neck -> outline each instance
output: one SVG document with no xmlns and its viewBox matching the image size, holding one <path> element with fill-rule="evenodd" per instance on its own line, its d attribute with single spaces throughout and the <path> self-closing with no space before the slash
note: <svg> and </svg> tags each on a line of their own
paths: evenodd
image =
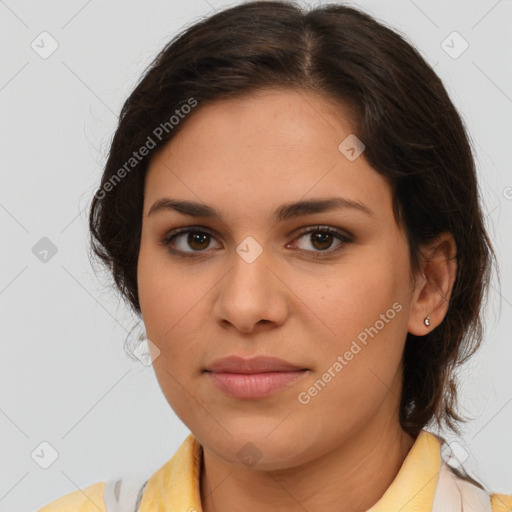
<svg viewBox="0 0 512 512">
<path fill-rule="evenodd" d="M 235 511 L 254 512 L 263 510 L 302 511 L 339 510 L 342 503 L 344 512 L 365 512 L 377 502 L 396 477 L 415 440 L 398 426 L 389 424 L 385 429 L 382 425 L 371 426 L 359 431 L 325 453 L 302 465 L 273 471 L 262 471 L 233 465 L 220 460 L 207 451 L 203 451 L 200 488 L 201 487 L 202 512 Z"/>
</svg>

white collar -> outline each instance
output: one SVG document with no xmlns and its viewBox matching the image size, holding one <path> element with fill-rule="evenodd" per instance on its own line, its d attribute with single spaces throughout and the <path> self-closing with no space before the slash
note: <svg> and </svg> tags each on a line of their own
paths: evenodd
<svg viewBox="0 0 512 512">
<path fill-rule="evenodd" d="M 432 512 L 492 512 L 491 505 L 490 495 L 485 491 L 473 484 L 456 476 L 450 469 L 447 463 L 443 460 L 441 464 L 438 480 L 434 497 Z"/>
</svg>

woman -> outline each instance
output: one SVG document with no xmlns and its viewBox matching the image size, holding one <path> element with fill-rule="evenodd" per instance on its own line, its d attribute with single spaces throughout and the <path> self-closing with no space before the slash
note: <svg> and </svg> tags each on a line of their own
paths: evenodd
<svg viewBox="0 0 512 512">
<path fill-rule="evenodd" d="M 94 252 L 110 269 L 120 292 L 145 324 L 151 359 L 161 388 L 173 410 L 192 432 L 172 458 L 151 476 L 96 484 L 39 509 L 45 512 L 61 510 L 186 511 L 337 510 L 354 511 L 510 511 L 512 495 L 491 493 L 461 470 L 453 470 L 442 460 L 443 440 L 424 428 L 435 423 L 459 433 L 454 369 L 478 349 L 482 333 L 480 311 L 488 286 L 493 250 L 484 227 L 474 163 L 466 131 L 438 76 L 403 38 L 362 12 L 342 5 L 329 5 L 306 12 L 288 2 L 253 2 L 227 9 L 190 27 L 162 50 L 124 105 L 100 186 L 91 205 L 90 224 Z"/>
</svg>

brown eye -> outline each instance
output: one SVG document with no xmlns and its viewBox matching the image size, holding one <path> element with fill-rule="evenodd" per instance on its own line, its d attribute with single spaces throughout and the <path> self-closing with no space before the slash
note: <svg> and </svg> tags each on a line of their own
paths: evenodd
<svg viewBox="0 0 512 512">
<path fill-rule="evenodd" d="M 339 247 L 351 242 L 351 239 L 338 230 L 328 227 L 317 226 L 316 228 L 306 230 L 299 235 L 296 240 L 296 244 L 299 249 L 312 253 L 312 255 L 317 255 L 314 253 L 332 253 Z M 339 242 L 334 246 L 334 249 L 330 250 L 336 240 Z M 307 243 L 300 242 L 302 238 Z"/>
<path fill-rule="evenodd" d="M 202 250 L 207 248 L 209 244 L 210 238 L 208 234 L 201 232 L 188 232 L 187 242 L 189 246 L 195 250 Z"/>
<path fill-rule="evenodd" d="M 328 249 L 332 244 L 334 237 L 331 233 L 323 232 L 315 232 L 310 235 L 311 242 L 316 249 L 323 250 Z"/>
<path fill-rule="evenodd" d="M 192 256 L 196 253 L 206 252 L 205 250 L 209 248 L 215 239 L 211 234 L 203 230 L 188 228 L 182 228 L 184 229 L 175 230 L 169 234 L 161 241 L 162 245 L 166 246 L 171 253 L 179 255 L 182 254 L 185 256 Z"/>
</svg>

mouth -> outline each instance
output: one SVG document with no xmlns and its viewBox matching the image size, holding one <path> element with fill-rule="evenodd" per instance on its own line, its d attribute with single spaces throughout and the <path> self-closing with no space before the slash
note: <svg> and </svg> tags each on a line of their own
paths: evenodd
<svg viewBox="0 0 512 512">
<path fill-rule="evenodd" d="M 219 373 L 255 374 L 259 373 L 278 372 L 289 372 L 309 369 L 299 365 L 293 364 L 283 359 L 274 357 L 260 356 L 248 359 L 237 356 L 229 356 L 215 361 L 206 368 L 205 371 Z"/>
<path fill-rule="evenodd" d="M 229 397 L 241 399 L 256 399 L 268 397 L 292 385 L 309 373 L 309 369 L 278 358 L 261 356 L 250 359 L 244 359 L 235 355 L 215 361 L 204 370 L 210 382 L 219 390 Z"/>
</svg>

